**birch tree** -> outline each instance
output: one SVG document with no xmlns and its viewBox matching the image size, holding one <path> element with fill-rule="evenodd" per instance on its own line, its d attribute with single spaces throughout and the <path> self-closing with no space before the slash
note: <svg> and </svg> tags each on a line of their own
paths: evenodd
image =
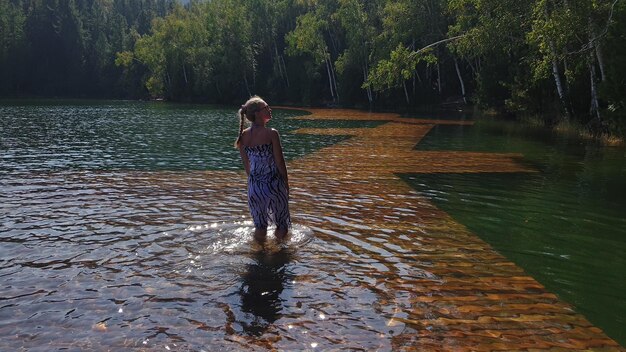
<svg viewBox="0 0 626 352">
<path fill-rule="evenodd" d="M 603 49 L 604 76 L 602 82 L 599 86 L 599 93 L 601 98 L 606 100 L 606 105 L 605 116 L 610 124 L 612 133 L 617 133 L 626 134 L 626 46 L 622 44 L 626 38 L 626 2 L 618 1 L 612 9 L 612 23 L 607 29 L 605 38 L 601 44 Z"/>
<path fill-rule="evenodd" d="M 519 59 L 526 54 L 526 34 L 529 28 L 529 17 L 531 5 L 531 1 L 527 0 L 449 0 L 447 9 L 452 17 L 452 23 L 449 27 L 447 37 L 451 39 L 446 45 L 454 56 L 467 62 L 471 68 L 476 85 L 476 100 L 480 105 L 495 106 L 503 106 L 512 96 L 512 85 L 518 72 L 524 68 L 525 62 Z"/>
<path fill-rule="evenodd" d="M 285 38 L 287 45 L 287 54 L 293 56 L 301 54 L 310 55 L 317 65 L 324 65 L 327 75 L 330 94 L 332 99 L 336 102 L 339 98 L 336 77 L 334 73 L 334 66 L 325 37 L 325 33 L 329 28 L 328 17 L 324 15 L 326 10 L 320 6 L 315 12 L 308 12 L 298 17 L 295 29 L 287 34 Z"/>
<path fill-rule="evenodd" d="M 534 63 L 534 78 L 538 80 L 544 78 L 549 74 L 552 76 L 565 118 L 571 120 L 574 114 L 568 90 L 567 81 L 562 78 L 572 77 L 571 71 L 567 69 L 567 59 L 565 55 L 569 43 L 574 34 L 576 19 L 566 1 L 554 0 L 538 0 L 534 5 L 532 12 L 533 16 L 532 29 L 528 34 L 528 42 L 537 47 L 539 53 Z"/>
<path fill-rule="evenodd" d="M 542 0 L 535 3 L 533 27 L 528 36 L 530 44 L 538 47 L 540 55 L 538 56 L 536 73 L 539 78 L 545 76 L 546 66 L 550 65 L 552 75 L 560 99 L 566 110 L 566 117 L 571 118 L 574 114 L 570 95 L 582 93 L 570 92 L 570 83 L 579 82 L 585 80 L 589 83 L 587 93 L 587 104 L 577 104 L 578 114 L 588 116 L 579 118 L 588 122 L 588 126 L 593 132 L 604 133 L 607 128 L 602 116 L 598 88 L 598 83 L 606 78 L 602 51 L 602 43 L 612 21 L 612 13 L 618 0 L 598 0 L 570 1 Z M 589 113 L 580 110 L 586 105 Z M 561 75 L 566 78 L 563 82 Z"/>
<path fill-rule="evenodd" d="M 356 65 L 362 73 L 362 85 L 365 89 L 368 101 L 371 105 L 374 99 L 372 91 L 369 85 L 365 84 L 368 80 L 370 72 L 370 55 L 373 49 L 373 44 L 376 32 L 371 22 L 371 14 L 365 10 L 365 5 L 359 0 L 339 0 L 340 6 L 338 10 L 333 16 L 340 24 L 344 30 L 346 43 L 344 50 L 337 59 L 337 67 L 340 74 L 351 65 Z"/>
<path fill-rule="evenodd" d="M 430 53 L 426 53 L 420 56 L 412 55 L 412 51 L 400 43 L 390 54 L 389 59 L 384 59 L 380 60 L 372 71 L 367 80 L 363 85 L 364 88 L 369 88 L 375 91 L 382 91 L 398 87 L 402 87 L 406 103 L 410 105 L 410 97 L 405 82 L 413 77 L 419 63 L 423 61 L 433 64 L 437 62 L 436 57 Z"/>
</svg>

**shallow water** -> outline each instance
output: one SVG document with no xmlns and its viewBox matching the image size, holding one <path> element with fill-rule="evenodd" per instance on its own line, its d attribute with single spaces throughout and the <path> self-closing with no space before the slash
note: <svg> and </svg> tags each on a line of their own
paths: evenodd
<svg viewBox="0 0 626 352">
<path fill-rule="evenodd" d="M 326 348 L 335 344 L 336 331 L 356 334 L 345 346 L 371 349 L 389 345 L 387 317 L 371 307 L 381 294 L 374 286 L 381 265 L 369 257 L 354 258 L 350 248 L 320 239 L 311 228 L 295 223 L 288 241 L 279 244 L 271 235 L 263 247 L 251 240 L 252 229 L 245 202 L 245 182 L 241 170 L 238 153 L 231 147 L 239 124 L 231 110 L 212 107 L 124 102 L 12 102 L 0 107 L 2 142 L 0 165 L 0 277 L 4 288 L 0 300 L 0 349 L 15 348 L 54 350 L 138 347 L 161 350 L 192 349 L 196 350 L 257 349 L 279 343 L 287 349 Z M 276 124 L 281 131 L 287 160 L 292 160 L 347 138 L 340 136 L 321 137 L 289 134 L 290 130 L 315 125 L 311 122 L 285 120 L 296 112 L 274 111 Z M 330 127 L 374 126 L 379 123 L 327 122 Z M 328 220 L 302 214 L 311 222 Z M 337 258 L 351 258 L 350 262 L 337 262 Z"/>
<path fill-rule="evenodd" d="M 550 277 L 574 291 L 591 277 L 602 279 L 601 300 L 617 310 L 624 306 L 618 279 L 622 277 L 624 236 L 609 234 L 622 223 L 620 195 L 610 204 L 599 198 L 588 225 L 592 232 L 601 229 L 603 235 L 591 241 L 584 230 L 567 239 L 572 243 L 565 252 L 533 234 L 538 225 L 528 225 L 524 240 L 499 242 L 496 235 L 516 221 L 502 213 L 482 213 L 477 222 L 462 204 L 477 201 L 482 210 L 530 199 L 535 210 L 509 208 L 504 212 L 542 212 L 569 195 L 561 192 L 547 200 L 535 195 L 544 189 L 510 189 L 514 186 L 548 182 L 537 175 L 516 175 L 494 181 L 492 175 L 474 175 L 460 181 L 453 175 L 403 175 L 415 191 L 399 180 L 346 175 L 331 179 L 301 172 L 299 160 L 348 138 L 340 134 L 323 136 L 290 133 L 299 128 L 366 128 L 379 126 L 382 122 L 290 120 L 303 112 L 274 110 L 273 126 L 279 129 L 291 167 L 294 229 L 289 239 L 281 244 L 270 235 L 264 246 L 253 242 L 245 198 L 245 183 L 237 152 L 231 146 L 239 124 L 230 108 L 152 103 L 47 101 L 43 102 L 5 102 L 0 107 L 0 279 L 3 289 L 0 300 L 0 349 L 56 350 L 71 349 L 229 350 L 304 349 L 388 350 L 410 346 L 431 349 L 449 340 L 428 337 L 429 333 L 461 337 L 443 322 L 468 316 L 451 303 L 427 300 L 434 295 L 452 296 L 469 290 L 481 299 L 487 299 L 480 287 L 474 288 L 464 263 L 449 260 L 482 244 L 468 242 L 468 248 L 454 249 L 457 233 L 465 236 L 462 227 L 439 220 L 443 213 L 431 205 L 430 200 L 534 274 L 532 263 L 553 267 L 548 260 L 521 260 L 513 254 L 520 252 L 522 258 L 575 258 L 576 267 L 560 266 L 540 279 L 558 292 Z M 454 149 L 454 142 L 468 140 L 433 130 L 417 148 Z M 475 260 L 473 271 L 487 265 L 496 278 L 512 269 L 501 258 L 490 254 Z M 606 317 L 604 308 L 585 302 L 596 300 L 583 289 L 579 309 Z M 618 311 L 612 318 L 593 321 L 614 335 L 624 313 Z M 590 244 L 594 244 L 616 271 L 591 257 Z M 566 223 L 570 208 L 555 215 L 552 230 Z M 579 271 L 590 262 L 599 265 L 600 271 Z M 480 129 L 465 127 L 460 136 L 474 135 Z M 593 194 L 598 179 L 586 173 Z M 518 327 L 503 322 L 484 329 Z M 480 130 L 498 139 L 501 132 Z M 544 142 L 527 142 L 539 151 Z M 551 165 L 529 158 L 533 166 Z M 521 152 L 509 142 L 502 144 L 516 152 Z M 517 293 L 503 282 L 503 291 Z M 478 341 L 466 337 L 468 346 Z M 569 198 L 582 198 L 580 191 Z M 453 283 L 454 291 L 442 285 Z"/>
<path fill-rule="evenodd" d="M 251 240 L 252 226 L 247 216 L 241 184 L 227 182 L 233 174 L 219 175 L 219 181 L 211 181 L 217 174 L 210 172 L 114 172 L 57 171 L 31 175 L 26 179 L 3 179 L 3 205 L 0 272 L 4 288 L 0 306 L 2 349 L 17 345 L 30 349 L 42 348 L 46 350 L 143 347 L 162 350 L 263 348 L 275 345 L 285 349 L 332 348 L 342 335 L 345 348 L 390 349 L 392 335 L 401 331 L 400 326 L 386 326 L 402 298 L 379 287 L 389 273 L 386 257 L 409 277 L 422 274 L 417 266 L 407 264 L 393 254 L 402 248 L 385 249 L 385 243 L 357 240 L 359 234 L 333 231 L 331 226 L 309 228 L 296 223 L 287 242 L 279 243 L 271 236 L 262 247 Z M 347 222 L 347 218 L 317 217 L 308 215 L 309 222 Z M 380 306 L 381 296 L 388 301 Z M 372 250 L 377 256 L 367 255 Z"/>
<path fill-rule="evenodd" d="M 626 262 L 623 257 L 626 252 L 626 149 L 622 147 L 602 147 L 591 141 L 585 141 L 511 123 L 484 120 L 473 126 L 437 126 L 415 148 L 421 150 L 458 150 L 524 153 L 524 162 L 541 171 L 533 174 L 481 174 L 403 175 L 404 179 L 441 208 L 523 268 L 551 290 L 572 304 L 590 320 L 623 345 L 626 341 L 626 294 Z"/>
</svg>

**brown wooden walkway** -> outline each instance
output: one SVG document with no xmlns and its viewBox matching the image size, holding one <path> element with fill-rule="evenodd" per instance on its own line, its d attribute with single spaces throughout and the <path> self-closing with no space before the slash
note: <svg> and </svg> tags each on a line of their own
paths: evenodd
<svg viewBox="0 0 626 352">
<path fill-rule="evenodd" d="M 407 185 L 395 174 L 406 173 L 536 172 L 519 163 L 522 155 L 467 152 L 421 151 L 412 149 L 435 124 L 472 123 L 464 121 L 447 121 L 406 119 L 392 114 L 374 114 L 345 110 L 310 110 L 312 114 L 297 119 L 377 120 L 390 121 L 375 128 L 351 129 L 299 129 L 296 133 L 327 135 L 348 135 L 352 138 L 309 155 L 289 165 L 290 179 L 293 190 L 292 207 L 295 214 L 311 214 L 316 220 L 340 216 L 355 220 L 345 224 L 335 221 L 308 223 L 306 219 L 297 219 L 301 223 L 327 232 L 346 233 L 358 226 L 362 241 L 367 241 L 367 234 L 386 229 L 416 233 L 413 237 L 389 235 L 388 246 L 412 249 L 403 259 L 427 263 L 430 274 L 420 279 L 407 279 L 400 275 L 385 281 L 385 289 L 410 291 L 411 306 L 389 320 L 388 325 L 403 324 L 411 327 L 411 333 L 394 336 L 393 345 L 401 349 L 453 351 L 540 350 L 577 350 L 624 351 L 620 346 L 565 303 L 517 266 L 496 252 L 491 247 Z"/>
</svg>

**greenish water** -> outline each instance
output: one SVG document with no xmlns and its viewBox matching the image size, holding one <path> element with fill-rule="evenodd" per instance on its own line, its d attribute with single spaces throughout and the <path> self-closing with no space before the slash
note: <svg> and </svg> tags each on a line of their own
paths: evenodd
<svg viewBox="0 0 626 352">
<path fill-rule="evenodd" d="M 238 132 L 239 121 L 232 107 L 123 101 L 8 101 L 0 102 L 0 134 L 2 138 L 0 148 L 5 151 L 0 162 L 0 173 L 16 170 L 108 169 L 159 170 L 240 170 L 240 161 L 238 153 L 234 153 L 232 144 Z M 331 145 L 348 137 L 336 136 L 318 136 L 289 133 L 295 129 L 316 126 L 315 121 L 286 119 L 291 116 L 302 115 L 302 111 L 276 110 L 271 126 L 279 130 L 284 144 L 288 144 L 290 148 L 285 148 L 285 158 L 289 160 L 296 159 L 325 146 Z M 371 127 L 379 124 L 370 122 L 327 121 L 325 127 Z"/>
<path fill-rule="evenodd" d="M 403 175 L 403 179 L 432 200 L 435 204 L 489 243 L 501 253 L 519 265 L 549 289 L 574 306 L 589 319 L 622 345 L 626 344 L 626 234 L 626 150 L 621 147 L 603 147 L 591 142 L 563 137 L 510 122 L 478 121 L 475 126 L 437 126 L 416 146 L 416 150 L 445 150 L 522 153 L 526 162 L 540 171 L 534 174 L 455 174 Z"/>
</svg>

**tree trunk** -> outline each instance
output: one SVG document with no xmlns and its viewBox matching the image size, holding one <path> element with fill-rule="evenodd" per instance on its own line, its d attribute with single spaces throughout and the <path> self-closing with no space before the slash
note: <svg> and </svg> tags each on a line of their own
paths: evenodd
<svg viewBox="0 0 626 352">
<path fill-rule="evenodd" d="M 569 108 L 569 104 L 567 103 L 567 99 L 565 93 L 562 82 L 559 72 L 558 65 L 556 58 L 552 58 L 552 70 L 553 76 L 556 86 L 560 101 L 566 113 L 566 119 L 572 119 L 572 114 Z"/>
<path fill-rule="evenodd" d="M 331 96 L 334 102 L 336 101 L 335 96 L 333 85 L 331 70 L 329 64 L 329 59 L 327 58 L 325 58 L 325 62 L 329 81 L 329 86 L 331 94 Z"/>
<path fill-rule="evenodd" d="M 478 75 L 477 70 L 472 60 L 467 60 L 467 64 L 468 63 L 470 68 L 472 72 L 472 77 L 477 77 Z"/>
<path fill-rule="evenodd" d="M 566 113 L 566 119 L 569 120 L 572 118 L 572 112 L 570 107 L 567 101 L 567 98 L 560 75 L 558 66 L 556 48 L 554 43 L 551 39 L 549 42 L 553 57 L 552 60 L 552 72 L 553 76 L 556 86 L 560 101 Z"/>
<path fill-rule="evenodd" d="M 464 104 L 467 104 L 466 95 L 466 93 L 463 79 L 459 68 L 457 59 L 455 57 L 454 61 L 455 67 L 460 84 L 462 95 L 463 100 Z"/>
<path fill-rule="evenodd" d="M 364 78 L 363 82 L 367 82 L 370 76 L 370 70 L 369 66 L 367 62 L 367 54 L 363 53 L 363 68 L 365 71 L 365 75 L 362 77 Z M 372 93 L 372 89 L 368 85 L 367 90 L 368 94 L 367 97 L 371 108 L 373 101 L 374 103 L 374 93 Z"/>
<path fill-rule="evenodd" d="M 606 73 L 603 54 L 602 51 L 602 47 L 600 41 L 596 39 L 598 39 L 602 36 L 607 33 L 610 23 L 611 25 L 615 6 L 619 0 L 613 0 L 612 4 L 610 5 L 609 14 L 608 20 L 606 24 L 606 27 L 599 36 L 596 30 L 593 31 L 594 36 L 595 37 L 591 40 L 596 42 L 595 47 L 596 55 L 601 75 L 601 81 L 604 81 L 606 78 Z"/>
<path fill-rule="evenodd" d="M 606 77 L 604 69 L 604 55 L 602 55 L 602 48 L 599 42 L 597 46 L 596 44 L 596 57 L 598 60 L 598 65 L 600 68 L 600 81 L 603 82 L 606 78 Z"/>
<path fill-rule="evenodd" d="M 552 38 L 547 38 L 550 50 L 552 56 L 551 60 L 552 72 L 560 102 L 561 102 L 562 107 L 565 111 L 565 120 L 571 120 L 573 114 L 567 99 L 567 95 L 560 76 L 558 63 L 557 59 L 558 57 L 556 45 Z M 548 8 L 544 6 L 544 13 L 545 19 L 549 22 Z M 564 1 L 564 6 L 568 7 L 567 0 Z"/>
<path fill-rule="evenodd" d="M 563 57 L 562 61 L 563 69 L 562 71 L 565 78 L 566 79 L 562 82 L 564 91 L 567 98 L 567 102 L 569 103 L 569 107 L 572 108 L 571 102 L 569 96 L 570 89 L 569 85 L 569 81 L 568 81 L 566 76 L 565 75 L 566 72 L 571 72 L 568 59 L 569 59 L 569 55 L 567 55 L 567 49 L 563 47 Z"/>
<path fill-rule="evenodd" d="M 373 101 L 373 98 L 371 88 L 368 86 L 366 90 L 368 101 L 370 104 L 371 105 Z M 367 69 L 365 65 L 362 65 L 363 77 L 363 82 L 367 82 L 368 76 Z"/>
<path fill-rule="evenodd" d="M 285 64 L 283 55 L 281 55 L 280 58 L 285 76 L 285 78 L 286 86 L 289 87 L 290 85 L 287 68 L 286 69 L 286 64 Z"/>
<path fill-rule="evenodd" d="M 172 90 L 171 78 L 169 72 L 170 71 L 166 71 L 166 76 L 167 86 L 168 92 L 171 98 Z"/>
<path fill-rule="evenodd" d="M 330 89 L 333 102 L 337 102 L 337 93 L 335 87 L 337 86 L 333 84 L 332 64 L 330 60 L 330 55 L 326 50 L 326 48 L 323 48 L 324 61 L 325 61 L 326 68 L 329 81 L 329 87 Z"/>
<path fill-rule="evenodd" d="M 605 68 L 603 55 L 601 45 L 599 42 L 595 45 L 595 52 L 598 63 L 600 70 L 600 79 L 602 83 L 606 78 L 605 73 Z"/>
<path fill-rule="evenodd" d="M 277 42 L 273 41 L 274 51 L 275 56 L 275 60 L 277 67 L 279 71 L 279 74 L 282 80 L 284 77 L 280 61 L 280 56 L 278 52 L 276 43 Z"/>
<path fill-rule="evenodd" d="M 329 57 L 329 63 L 331 71 L 331 75 L 333 80 L 333 84 L 335 93 L 338 101 L 340 98 L 338 92 L 337 84 L 336 71 L 334 68 L 334 66 Z"/>
<path fill-rule="evenodd" d="M 438 59 L 437 62 L 437 86 L 439 95 L 443 94 L 442 93 L 441 80 L 441 72 L 440 63 Z"/>
<path fill-rule="evenodd" d="M 412 94 L 415 98 L 416 92 L 417 79 L 419 77 L 417 72 L 417 67 L 414 72 L 412 74 Z M 414 39 L 413 37 L 412 42 L 411 50 L 414 51 L 416 46 L 415 41 L 415 37 Z M 418 76 L 418 77 L 416 79 L 416 76 Z"/>
<path fill-rule="evenodd" d="M 184 62 L 182 66 L 183 70 L 183 73 L 185 81 L 186 86 L 188 84 L 188 80 L 186 70 Z"/>
<path fill-rule="evenodd" d="M 591 97 L 590 114 L 596 118 L 601 126 L 601 118 L 598 100 L 596 78 L 596 71 L 595 64 L 594 60 L 590 60 L 589 64 L 590 78 Z M 590 55 L 591 59 L 595 58 L 592 52 Z"/>
<path fill-rule="evenodd" d="M 408 92 L 406 87 L 406 83 L 407 82 L 403 81 L 403 86 L 406 102 L 408 106 L 410 103 Z"/>
<path fill-rule="evenodd" d="M 363 38 L 362 42 L 363 48 L 362 54 L 363 66 L 363 83 L 367 81 L 369 76 L 368 57 L 368 56 L 366 52 L 366 44 Z M 370 87 L 368 85 L 367 90 L 368 101 L 371 107 L 373 100 L 374 100 L 372 91 Z"/>
<path fill-rule="evenodd" d="M 248 96 L 252 96 L 251 91 L 250 93 L 249 85 L 247 79 L 247 77 L 244 73 L 244 81 L 248 95 Z"/>
<path fill-rule="evenodd" d="M 596 72 L 596 66 L 595 61 L 597 54 L 597 48 L 594 43 L 595 32 L 591 16 L 588 20 L 589 32 L 589 44 L 592 50 L 589 53 L 589 63 L 588 61 L 590 76 L 590 91 L 591 95 L 590 110 L 590 115 L 596 119 L 595 128 L 595 132 L 601 132 L 603 127 L 602 119 L 601 119 L 597 93 Z"/>
<path fill-rule="evenodd" d="M 284 61 L 282 55 L 280 55 L 277 49 L 277 46 L 275 40 L 274 42 L 274 46 L 276 58 L 277 66 L 278 64 L 279 73 L 281 77 L 284 81 L 286 85 L 286 87 L 289 87 L 289 82 L 288 75 Z"/>
<path fill-rule="evenodd" d="M 219 82 L 216 81 L 215 84 L 216 89 L 219 97 L 222 97 L 222 93 L 219 85 Z"/>
</svg>

